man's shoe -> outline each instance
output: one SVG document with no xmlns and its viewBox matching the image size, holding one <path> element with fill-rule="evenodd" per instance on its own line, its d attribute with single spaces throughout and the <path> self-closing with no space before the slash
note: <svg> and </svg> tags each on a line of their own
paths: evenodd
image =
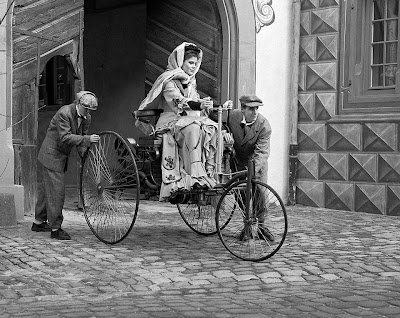
<svg viewBox="0 0 400 318">
<path fill-rule="evenodd" d="M 63 230 L 60 227 L 59 229 L 55 231 L 51 231 L 51 238 L 54 238 L 60 240 L 70 240 L 71 238 L 68 233 Z"/>
<path fill-rule="evenodd" d="M 48 232 L 52 230 L 47 222 L 44 222 L 40 224 L 33 223 L 31 229 L 32 231 L 39 232 Z"/>
<path fill-rule="evenodd" d="M 240 235 L 239 233 L 239 241 L 247 241 L 253 238 L 252 236 L 251 229 L 249 228 L 244 228 L 241 231 Z"/>
<path fill-rule="evenodd" d="M 265 239 L 265 238 L 270 241 L 273 242 L 275 240 L 274 235 L 270 232 L 268 228 L 264 226 L 259 226 L 258 231 L 258 233 L 260 233 L 259 237 Z"/>
</svg>

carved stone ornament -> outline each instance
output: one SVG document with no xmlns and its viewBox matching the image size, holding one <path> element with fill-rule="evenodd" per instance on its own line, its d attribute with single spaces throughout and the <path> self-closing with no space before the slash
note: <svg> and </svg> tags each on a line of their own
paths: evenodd
<svg viewBox="0 0 400 318">
<path fill-rule="evenodd" d="M 271 6 L 272 0 L 252 0 L 254 8 L 256 20 L 256 32 L 258 33 L 263 26 L 272 24 L 273 23 L 275 16 L 273 9 Z"/>
</svg>

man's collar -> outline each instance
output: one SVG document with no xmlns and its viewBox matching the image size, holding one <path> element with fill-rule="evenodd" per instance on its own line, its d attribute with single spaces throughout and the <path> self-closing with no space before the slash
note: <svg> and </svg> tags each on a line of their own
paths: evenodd
<svg viewBox="0 0 400 318">
<path fill-rule="evenodd" d="M 254 121 L 248 123 L 248 121 L 247 123 L 243 114 L 243 117 L 241 123 L 242 124 L 244 125 L 242 126 L 247 125 L 245 126 L 250 126 L 257 120 L 258 116 L 257 117 Z"/>
<path fill-rule="evenodd" d="M 80 114 L 78 105 L 76 105 L 76 109 L 78 117 L 81 117 L 84 118 L 86 121 L 87 117 Z"/>
</svg>

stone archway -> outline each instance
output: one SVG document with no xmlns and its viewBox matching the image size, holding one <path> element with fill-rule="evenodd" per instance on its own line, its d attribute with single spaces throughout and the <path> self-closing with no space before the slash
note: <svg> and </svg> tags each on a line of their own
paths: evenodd
<svg viewBox="0 0 400 318">
<path fill-rule="evenodd" d="M 219 10 L 221 19 L 223 36 L 223 54 L 222 73 L 223 81 L 221 90 L 222 99 L 230 99 L 237 101 L 239 96 L 245 94 L 251 94 L 255 93 L 256 81 L 255 69 L 256 61 L 256 25 L 253 6 L 250 1 L 236 0 L 216 0 Z"/>
</svg>

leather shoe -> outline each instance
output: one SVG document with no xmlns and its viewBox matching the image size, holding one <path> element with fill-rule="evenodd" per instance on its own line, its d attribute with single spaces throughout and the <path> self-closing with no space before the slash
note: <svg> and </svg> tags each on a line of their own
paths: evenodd
<svg viewBox="0 0 400 318">
<path fill-rule="evenodd" d="M 60 240 L 70 240 L 71 238 L 69 234 L 60 228 L 55 231 L 51 231 L 51 238 L 54 238 Z"/>
<path fill-rule="evenodd" d="M 263 239 L 267 238 L 266 239 L 272 242 L 275 240 L 274 235 L 270 232 L 268 228 L 264 226 L 259 226 L 258 229 L 258 233 L 260 233 L 259 239 Z"/>
<path fill-rule="evenodd" d="M 39 232 L 48 232 L 52 230 L 47 222 L 44 222 L 40 224 L 33 223 L 31 229 L 32 231 Z"/>
</svg>

